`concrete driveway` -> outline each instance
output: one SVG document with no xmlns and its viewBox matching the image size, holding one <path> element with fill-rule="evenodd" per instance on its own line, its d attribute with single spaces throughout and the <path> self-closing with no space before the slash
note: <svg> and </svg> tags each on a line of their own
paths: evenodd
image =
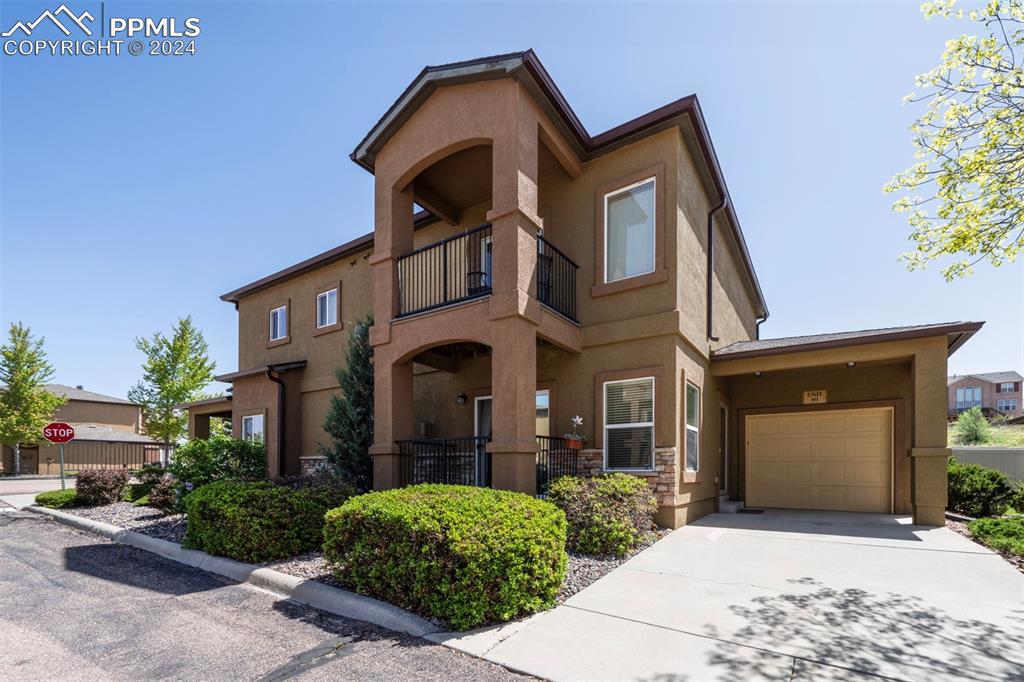
<svg viewBox="0 0 1024 682">
<path fill-rule="evenodd" d="M 18 509 L 34 504 L 35 495 L 41 492 L 60 490 L 61 486 L 59 478 L 51 477 L 21 476 L 17 477 L 0 477 L 0 507 L 5 505 Z M 66 484 L 67 488 L 74 488 L 76 479 L 73 477 L 66 477 Z"/>
<path fill-rule="evenodd" d="M 514 669 L 554 680 L 644 680 L 775 679 L 1024 680 L 1024 576 L 993 553 L 947 529 L 915 527 L 908 520 L 881 515 L 770 510 L 762 514 L 715 514 L 678 530 L 555 609 L 520 623 L 457 638 L 448 644 Z"/>
</svg>

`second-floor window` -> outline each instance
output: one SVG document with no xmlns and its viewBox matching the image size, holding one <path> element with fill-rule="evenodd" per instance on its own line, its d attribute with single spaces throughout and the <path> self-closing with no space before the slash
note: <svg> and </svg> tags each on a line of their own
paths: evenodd
<svg viewBox="0 0 1024 682">
<path fill-rule="evenodd" d="M 977 406 L 981 406 L 982 392 L 980 387 L 963 387 L 956 389 L 956 409 L 969 409 Z"/>
<path fill-rule="evenodd" d="M 322 292 L 317 295 L 317 329 L 322 328 L 336 324 L 338 320 L 338 290 L 337 288 Z"/>
<path fill-rule="evenodd" d="M 1014 399 L 1000 399 L 997 403 L 997 409 L 1002 412 L 1014 412 L 1017 408 L 1017 401 Z"/>
<path fill-rule="evenodd" d="M 275 341 L 283 339 L 288 336 L 287 306 L 281 306 L 271 310 L 269 322 L 269 341 Z"/>
<path fill-rule="evenodd" d="M 654 465 L 654 377 L 608 382 L 604 383 L 604 437 L 605 465 L 607 469 L 636 470 L 652 470 Z"/>
<path fill-rule="evenodd" d="M 605 195 L 605 282 L 611 282 L 653 272 L 655 268 L 655 203 L 656 181 L 654 177 Z"/>
<path fill-rule="evenodd" d="M 998 392 L 1003 393 L 1010 393 L 1015 392 L 1016 383 L 1012 382 L 1007 382 L 999 384 Z"/>
</svg>

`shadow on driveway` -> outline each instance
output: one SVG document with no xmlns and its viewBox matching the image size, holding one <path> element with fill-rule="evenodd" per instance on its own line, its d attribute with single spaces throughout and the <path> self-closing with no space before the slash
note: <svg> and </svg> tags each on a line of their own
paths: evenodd
<svg viewBox="0 0 1024 682">
<path fill-rule="evenodd" d="M 814 587 L 809 593 L 785 593 L 755 598 L 750 604 L 730 606 L 730 611 L 746 620 L 740 630 L 726 634 L 711 626 L 706 627 L 706 636 L 727 639 L 744 646 L 721 642 L 710 652 L 709 663 L 726 679 L 746 679 L 772 676 L 778 669 L 778 651 L 806 651 L 795 661 L 794 674 L 798 679 L 802 668 L 814 679 L 834 680 L 855 678 L 857 673 L 888 679 L 925 679 L 930 676 L 968 680 L 1024 680 L 1024 611 L 1017 607 L 1005 626 L 976 620 L 955 618 L 917 598 L 893 594 L 879 596 L 860 589 L 832 589 L 811 578 L 789 580 L 792 584 Z"/>
<path fill-rule="evenodd" d="M 185 566 L 179 566 L 138 548 L 110 543 L 77 545 L 64 548 L 64 569 L 129 586 L 169 595 L 183 595 L 217 589 L 233 583 L 212 574 Z"/>
</svg>

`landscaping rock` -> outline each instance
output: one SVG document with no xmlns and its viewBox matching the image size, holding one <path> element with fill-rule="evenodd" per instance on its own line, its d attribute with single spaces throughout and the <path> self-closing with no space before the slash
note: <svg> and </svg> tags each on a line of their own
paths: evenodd
<svg viewBox="0 0 1024 682">
<path fill-rule="evenodd" d="M 572 596 L 592 584 L 648 547 L 652 545 L 671 531 L 667 529 L 660 529 L 647 534 L 634 548 L 627 556 L 619 557 L 613 555 L 605 556 L 593 556 L 569 552 L 569 559 L 566 576 L 557 598 L 557 603 L 562 604 Z"/>
<path fill-rule="evenodd" d="M 137 507 L 130 503 L 116 502 L 108 505 L 89 507 L 73 507 L 64 509 L 64 511 L 86 518 L 102 522 L 180 544 L 185 532 L 185 514 L 166 515 L 150 507 Z"/>
</svg>

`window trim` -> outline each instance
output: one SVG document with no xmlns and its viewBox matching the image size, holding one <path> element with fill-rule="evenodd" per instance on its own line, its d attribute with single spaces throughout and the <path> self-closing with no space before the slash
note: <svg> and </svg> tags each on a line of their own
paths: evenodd
<svg viewBox="0 0 1024 682">
<path fill-rule="evenodd" d="M 247 414 L 241 415 L 239 436 L 240 440 L 249 440 L 251 443 L 253 439 L 246 439 L 245 434 L 245 424 L 246 420 L 251 420 L 258 417 L 261 421 L 261 442 L 265 444 L 267 442 L 266 431 L 266 419 L 265 412 L 260 411 Z"/>
<path fill-rule="evenodd" d="M 271 305 L 268 310 L 265 318 L 267 326 L 268 335 L 267 348 L 271 348 L 289 343 L 290 339 L 291 323 L 290 299 L 285 299 L 284 301 Z M 283 308 L 285 312 L 284 336 L 276 338 L 271 338 L 272 328 L 273 313 Z"/>
<path fill-rule="evenodd" d="M 649 473 L 655 471 L 657 388 L 657 377 L 653 374 L 643 374 L 627 378 L 606 380 L 601 382 L 602 408 L 602 420 L 601 424 L 603 465 L 604 471 L 621 472 L 640 472 Z M 652 395 L 651 422 L 634 422 L 609 426 L 607 422 L 607 385 L 639 381 L 650 380 Z M 610 467 L 608 463 L 608 441 L 607 434 L 609 429 L 638 428 L 647 426 L 651 428 L 651 439 L 650 466 L 646 468 L 632 468 Z"/>
<path fill-rule="evenodd" d="M 342 281 L 328 281 L 322 283 L 315 289 L 316 293 L 313 297 L 313 336 L 317 336 L 337 331 L 345 327 L 342 321 L 343 301 L 342 303 L 343 290 Z M 331 324 L 319 326 L 319 297 L 332 291 L 336 291 L 335 322 Z"/>
<path fill-rule="evenodd" d="M 604 262 L 602 270 L 602 284 L 613 284 L 652 274 L 657 270 L 659 251 L 657 241 L 659 219 L 658 214 L 658 196 L 659 192 L 656 174 L 646 178 L 604 194 L 603 199 L 604 208 L 603 213 L 603 242 L 604 246 L 603 253 Z M 626 276 L 613 280 L 609 280 L 609 261 L 610 251 L 608 247 L 609 213 L 608 209 L 610 200 L 620 195 L 649 183 L 652 184 L 654 193 L 652 221 L 652 266 L 650 270 Z"/>
<path fill-rule="evenodd" d="M 669 272 L 665 265 L 666 243 L 665 238 L 668 224 L 675 225 L 675 220 L 666 209 L 666 191 L 657 191 L 661 188 L 668 188 L 665 178 L 665 163 L 659 163 L 604 184 L 596 189 L 594 194 L 595 210 L 594 237 L 596 247 L 594 257 L 594 283 L 591 289 L 591 297 L 598 297 L 662 283 L 669 280 Z M 648 182 L 653 178 L 655 182 L 654 213 L 654 271 L 606 283 L 606 222 L 606 196 L 615 194 L 628 188 Z"/>
<path fill-rule="evenodd" d="M 997 393 L 1016 393 L 1016 382 L 999 382 Z M 1008 386 L 1010 388 L 1005 388 Z"/>
<path fill-rule="evenodd" d="M 1002 398 L 998 400 L 996 409 L 1001 412 L 1013 412 L 1017 410 L 1017 400 L 1014 398 Z"/>
<path fill-rule="evenodd" d="M 702 415 L 703 401 L 702 388 L 692 381 L 686 380 L 684 388 L 684 421 L 683 460 L 683 471 L 688 473 L 695 474 L 701 471 L 700 435 L 702 430 L 703 413 Z M 697 434 L 697 448 L 696 467 L 692 469 L 688 467 L 688 442 L 685 436 L 691 430 Z M 697 426 L 691 426 L 688 419 L 689 405 L 689 394 L 688 389 L 692 386 L 697 393 Z"/>
</svg>

